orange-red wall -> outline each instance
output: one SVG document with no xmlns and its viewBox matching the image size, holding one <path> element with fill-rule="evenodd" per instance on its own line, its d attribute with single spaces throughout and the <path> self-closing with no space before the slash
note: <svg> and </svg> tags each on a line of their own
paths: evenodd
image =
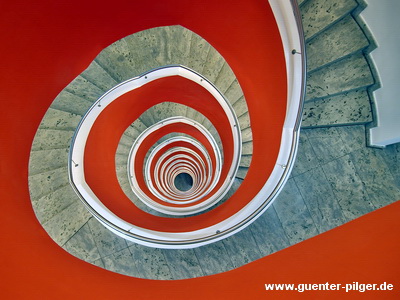
<svg viewBox="0 0 400 300">
<path fill-rule="evenodd" d="M 300 297 L 307 299 L 340 299 L 344 298 L 381 299 L 398 299 L 400 270 L 399 253 L 400 202 L 394 204 L 327 233 L 233 271 L 213 276 L 189 280 L 162 282 L 131 278 L 106 271 L 82 262 L 60 249 L 47 235 L 36 220 L 31 207 L 27 183 L 27 169 L 31 142 L 42 116 L 54 98 L 76 75 L 82 72 L 99 51 L 111 43 L 135 31 L 162 25 L 182 24 L 207 38 L 226 58 L 233 67 L 245 89 L 246 96 L 265 98 L 263 72 L 273 60 L 265 59 L 269 30 L 264 26 L 269 15 L 266 1 L 204 0 L 199 2 L 180 0 L 152 1 L 151 5 L 143 1 L 64 1 L 43 0 L 39 1 L 3 1 L 0 5 L 0 36 L 1 40 L 0 85 L 0 177 L 1 222 L 0 273 L 0 295 L 2 299 L 114 299 L 118 297 L 129 299 L 194 299 L 198 298 L 219 299 L 290 299 Z M 346 293 L 341 292 L 309 293 L 284 292 L 268 293 L 264 290 L 264 283 L 323 283 L 327 281 L 340 284 L 356 281 L 367 283 L 389 282 L 395 284 L 395 292 Z M 250 108 L 257 111 L 257 103 Z M 251 70 L 253 77 L 246 76 Z"/>
</svg>

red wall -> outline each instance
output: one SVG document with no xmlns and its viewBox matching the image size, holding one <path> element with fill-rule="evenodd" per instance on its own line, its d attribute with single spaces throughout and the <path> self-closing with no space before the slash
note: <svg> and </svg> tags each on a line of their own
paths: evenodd
<svg viewBox="0 0 400 300">
<path fill-rule="evenodd" d="M 263 73 L 273 61 L 267 57 L 269 35 L 274 34 L 265 27 L 270 12 L 265 1 L 255 0 L 240 1 L 224 0 L 217 1 L 205 0 L 197 2 L 181 0 L 152 1 L 152 5 L 136 1 L 41 1 L 4 1 L 0 4 L 1 74 L 0 145 L 1 245 L 0 250 L 1 268 L 0 295 L 4 299 L 113 299 L 121 296 L 130 299 L 188 299 L 204 298 L 215 299 L 261 299 L 265 298 L 286 299 L 301 297 L 309 299 L 366 298 L 372 299 L 399 299 L 400 247 L 398 230 L 400 223 L 400 206 L 399 202 L 324 234 L 230 272 L 197 279 L 164 282 L 136 279 L 112 273 L 85 263 L 71 256 L 56 245 L 47 235 L 36 220 L 31 207 L 27 183 L 29 153 L 34 134 L 44 113 L 57 94 L 92 61 L 99 51 L 116 40 L 134 32 L 155 26 L 181 24 L 207 38 L 226 58 L 238 76 L 247 98 L 266 97 L 264 90 L 267 84 Z M 341 292 L 280 292 L 272 293 L 264 291 L 264 283 L 327 283 L 347 283 L 355 281 L 366 283 L 380 283 L 384 281 L 397 285 L 394 292 L 345 293 Z M 257 111 L 257 104 L 253 103 L 251 109 Z"/>
</svg>

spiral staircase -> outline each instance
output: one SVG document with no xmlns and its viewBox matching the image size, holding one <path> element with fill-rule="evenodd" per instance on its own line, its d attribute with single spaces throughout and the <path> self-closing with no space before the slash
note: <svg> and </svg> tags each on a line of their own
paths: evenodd
<svg viewBox="0 0 400 300">
<path fill-rule="evenodd" d="M 186 66 L 198 73 L 220 90 L 233 110 L 240 128 L 241 150 L 234 178 L 216 206 L 230 198 L 246 179 L 246 175 L 252 161 L 253 138 L 251 120 L 244 95 L 239 83 L 226 61 L 209 43 L 196 34 L 180 26 L 167 26 L 144 31 L 118 41 L 101 52 L 87 69 L 65 88 L 54 101 L 41 122 L 32 146 L 29 173 L 29 183 L 32 202 L 36 216 L 53 240 L 71 254 L 105 269 L 135 277 L 166 280 L 190 278 L 220 273 L 243 265 L 333 228 L 400 198 L 399 170 L 392 168 L 398 149 L 396 145 L 384 151 L 366 147 L 365 125 L 373 122 L 372 103 L 370 93 L 376 83 L 368 54 L 374 46 L 358 16 L 364 4 L 353 0 L 328 1 L 318 0 L 298 1 L 302 17 L 307 53 L 307 82 L 302 125 L 297 160 L 289 179 L 273 204 L 255 221 L 244 229 L 222 240 L 191 249 L 164 249 L 147 247 L 125 239 L 107 229 L 85 206 L 70 185 L 68 167 L 70 146 L 76 129 L 90 108 L 103 105 L 97 101 L 108 91 L 129 79 L 165 65 Z M 134 142 L 150 128 L 168 118 L 177 116 L 193 120 L 208 132 L 214 141 L 222 163 L 227 157 L 222 137 L 218 134 L 217 125 L 204 114 L 182 103 L 167 101 L 146 108 L 133 122 L 127 125 L 116 143 L 112 161 L 118 182 L 124 194 L 142 211 L 158 217 L 172 217 L 166 213 L 144 204 L 132 190 L 132 183 L 126 169 Z M 144 162 L 154 155 L 154 151 L 172 139 L 188 137 L 186 133 L 170 132 L 161 138 L 156 139 L 143 157 Z M 191 188 L 197 180 L 194 171 L 190 177 L 181 177 L 181 181 L 170 184 L 182 192 Z M 101 160 L 94 160 L 92 164 L 102 164 Z M 80 163 L 72 160 L 72 168 Z M 379 172 L 380 177 L 376 179 L 375 172 Z M 174 214 L 172 218 L 183 218 Z M 212 208 L 205 206 L 205 211 Z"/>
</svg>

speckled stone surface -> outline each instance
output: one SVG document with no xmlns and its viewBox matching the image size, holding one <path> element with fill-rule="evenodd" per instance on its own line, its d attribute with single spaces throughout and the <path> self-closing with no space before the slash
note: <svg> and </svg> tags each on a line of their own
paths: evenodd
<svg viewBox="0 0 400 300">
<path fill-rule="evenodd" d="M 353 124 L 364 124 L 373 121 L 370 99 L 366 89 L 361 89 L 343 93 L 336 96 L 326 98 L 311 102 L 304 103 L 302 126 L 304 128 Z"/>
<path fill-rule="evenodd" d="M 70 131 L 75 130 L 81 119 L 81 116 L 76 114 L 71 113 L 50 108 L 49 108 L 40 124 L 39 128 L 44 129 L 51 129 L 66 130 Z"/>
<path fill-rule="evenodd" d="M 312 130 L 304 131 L 307 136 L 309 141 L 320 164 L 324 164 L 333 160 L 341 157 L 347 154 L 347 149 L 345 145 L 341 139 L 339 133 L 335 127 L 328 128 L 316 128 Z"/>
<path fill-rule="evenodd" d="M 232 70 L 226 62 L 224 62 L 224 64 L 219 73 L 214 83 L 219 90 L 224 94 L 231 85 L 235 79 L 236 78 Z"/>
<path fill-rule="evenodd" d="M 335 25 L 331 27 L 306 44 L 307 58 L 307 67 L 308 71 L 320 68 L 325 65 L 346 56 L 366 48 L 369 44 L 368 40 L 361 29 L 351 16 L 349 15 Z"/>
<path fill-rule="evenodd" d="M 215 243 L 196 248 L 193 249 L 199 261 L 202 270 L 205 275 L 212 275 L 217 271 L 218 273 L 227 271 L 233 269 L 233 264 L 222 241 L 220 241 Z"/>
<path fill-rule="evenodd" d="M 342 209 L 344 215 L 349 221 L 371 211 L 375 208 L 368 198 L 368 195 L 366 191 L 365 186 L 361 179 L 357 173 L 354 164 L 349 155 L 347 155 L 330 162 L 322 166 L 324 172 Z"/>
<path fill-rule="evenodd" d="M 306 102 L 314 99 L 321 98 L 356 89 L 372 85 L 374 82 L 369 66 L 365 58 L 362 54 L 357 54 L 339 61 L 327 67 L 312 73 L 308 75 L 306 90 Z"/>
<path fill-rule="evenodd" d="M 211 45 L 203 39 L 198 35 L 197 34 L 193 34 L 191 39 L 190 52 L 188 58 L 187 66 L 192 69 L 200 73 L 202 73 L 203 70 L 208 56 L 208 53 L 210 50 Z"/>
<path fill-rule="evenodd" d="M 295 244 L 318 234 L 319 234 L 318 230 L 302 197 L 293 179 L 289 179 L 283 188 L 277 199 L 272 204 L 276 211 L 278 217 L 282 224 L 282 226 L 291 245 Z"/>
<path fill-rule="evenodd" d="M 301 8 L 302 17 L 305 36 L 308 39 L 321 32 L 328 26 L 347 14 L 352 10 L 357 7 L 357 2 L 353 0 L 329 1 L 323 0 L 307 0 Z"/>
<path fill-rule="evenodd" d="M 383 159 L 390 170 L 390 172 L 392 175 L 395 181 L 397 186 L 400 187 L 400 144 L 395 144 L 387 146 L 385 149 L 381 149 L 381 151 L 378 151 L 378 155 Z"/>
<path fill-rule="evenodd" d="M 241 88 L 237 80 L 235 79 L 230 86 L 229 86 L 224 95 L 226 98 L 232 105 L 237 101 L 243 96 L 243 93 Z"/>
<path fill-rule="evenodd" d="M 251 127 L 250 117 L 248 112 L 245 113 L 238 118 L 240 128 L 243 129 Z"/>
<path fill-rule="evenodd" d="M 290 244 L 289 240 L 282 226 L 282 224 L 277 215 L 275 208 L 271 205 L 255 222 L 248 227 L 249 228 L 261 254 L 264 256 L 271 254 L 285 248 L 289 246 Z"/>
<path fill-rule="evenodd" d="M 91 232 L 100 254 L 102 258 L 118 251 L 124 249 L 128 247 L 126 240 L 114 234 L 106 228 L 94 218 L 91 218 L 88 223 Z"/>
<path fill-rule="evenodd" d="M 294 176 L 302 174 L 310 170 L 319 166 L 319 163 L 315 153 L 308 139 L 307 135 L 303 133 L 305 131 L 301 129 L 299 140 L 299 144 L 294 166 L 292 170 L 292 175 Z"/>
<path fill-rule="evenodd" d="M 227 254 L 230 258 L 232 263 L 235 268 L 243 265 L 262 257 L 261 253 L 255 240 L 252 233 L 251 229 L 248 227 L 243 230 L 237 233 L 231 237 L 222 241 L 225 247 Z"/>
<path fill-rule="evenodd" d="M 65 90 L 92 103 L 96 101 L 100 96 L 104 94 L 104 90 L 101 89 L 81 76 L 79 74 L 65 89 Z"/>
<path fill-rule="evenodd" d="M 104 91 L 107 91 L 119 83 L 108 73 L 95 61 L 93 61 L 89 66 L 81 75 L 84 78 L 99 88 Z"/>
<path fill-rule="evenodd" d="M 124 249 L 116 252 L 108 256 L 104 257 L 102 257 L 102 260 L 106 269 L 114 272 L 126 275 L 131 276 L 134 274 L 138 274 L 135 264 L 132 257 L 131 253 L 128 248 Z"/>
<path fill-rule="evenodd" d="M 59 188 L 69 184 L 67 167 L 63 165 L 63 167 L 29 176 L 29 186 L 31 199 L 36 199 L 41 197 L 58 189 Z"/>
<path fill-rule="evenodd" d="M 240 166 L 243 167 L 248 167 L 250 166 L 252 157 L 247 155 L 242 155 L 240 162 Z"/>
<path fill-rule="evenodd" d="M 221 70 L 225 62 L 224 58 L 212 47 L 210 47 L 210 51 L 208 53 L 207 58 L 205 62 L 203 70 L 201 74 L 205 77 L 212 82 L 215 82 L 216 78 L 218 77 Z"/>
<path fill-rule="evenodd" d="M 137 76 L 142 73 L 138 66 L 137 67 L 133 59 L 126 40 L 122 39 L 114 43 L 108 47 L 103 50 L 95 59 L 96 63 L 110 75 L 113 79 L 119 83 L 130 78 Z"/>
<path fill-rule="evenodd" d="M 32 199 L 32 203 L 34 210 L 36 216 L 40 223 L 44 223 L 48 221 L 56 215 L 74 203 L 80 201 L 76 194 L 69 185 L 66 185 L 60 188 L 59 188 L 54 191 L 47 194 L 40 198 L 36 199 Z"/>
<path fill-rule="evenodd" d="M 321 168 L 317 168 L 293 178 L 309 210 L 314 223 L 317 227 L 319 232 L 323 232 L 338 226 L 346 222 L 347 220 L 344 216 L 336 198 L 328 181 Z"/>
<path fill-rule="evenodd" d="M 74 131 L 57 130 L 49 129 L 41 129 L 39 128 L 36 134 L 34 142 L 33 142 L 31 150 L 34 151 L 40 150 L 44 150 L 61 149 L 61 148 L 66 149 L 70 144 Z"/>
<path fill-rule="evenodd" d="M 200 263 L 193 249 L 177 250 L 163 249 L 162 252 L 163 252 L 170 269 L 171 274 L 173 279 L 177 280 L 178 279 L 183 279 L 193 277 L 199 277 L 205 275 L 200 265 Z"/>
<path fill-rule="evenodd" d="M 365 128 L 365 126 L 361 125 L 355 125 L 351 126 L 348 126 L 336 127 L 336 129 L 339 134 L 341 139 L 345 145 L 348 150 L 348 153 L 359 150 L 366 147 Z"/>
<path fill-rule="evenodd" d="M 242 142 L 244 143 L 252 140 L 252 133 L 251 128 L 246 128 L 241 131 L 242 137 Z"/>
<path fill-rule="evenodd" d="M 363 183 L 371 201 L 375 208 L 379 208 L 392 203 L 396 200 L 400 200 L 400 188 L 396 183 L 394 178 L 390 171 L 389 167 L 379 154 L 382 150 L 380 149 L 368 148 L 364 148 L 357 151 L 352 152 L 350 156 L 359 175 Z"/>
<path fill-rule="evenodd" d="M 80 201 L 76 201 L 70 205 L 59 213 L 46 222 L 42 224 L 45 229 L 52 239 L 58 244 L 62 246 L 91 218 L 91 214 L 89 212 Z"/>
<path fill-rule="evenodd" d="M 136 244 L 132 243 L 129 247 L 132 257 L 135 262 L 137 273 L 134 274 L 135 277 L 162 280 L 169 280 L 173 279 L 168 265 L 163 252 L 161 249 L 146 247 Z"/>
<path fill-rule="evenodd" d="M 89 227 L 87 223 L 79 229 L 65 244 L 63 247 L 64 249 L 73 255 L 83 260 L 90 262 L 97 262 L 100 258 L 100 254 L 98 250 L 92 235 Z"/>
<path fill-rule="evenodd" d="M 40 150 L 31 152 L 29 166 L 29 174 L 32 175 L 38 174 L 47 171 L 53 170 L 67 165 L 68 157 L 68 149 L 64 148 L 60 148 L 62 149 Z"/>
<path fill-rule="evenodd" d="M 89 109 L 92 104 L 93 103 L 81 97 L 75 95 L 65 90 L 63 90 L 55 99 L 51 104 L 51 108 L 57 109 L 63 111 L 72 113 L 80 115 L 84 115 L 87 110 Z"/>
</svg>

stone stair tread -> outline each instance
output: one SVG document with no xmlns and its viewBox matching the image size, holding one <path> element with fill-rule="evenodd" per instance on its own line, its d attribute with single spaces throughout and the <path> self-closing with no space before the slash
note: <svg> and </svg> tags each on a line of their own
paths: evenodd
<svg viewBox="0 0 400 300">
<path fill-rule="evenodd" d="M 57 169 L 47 171 L 33 175 L 29 175 L 29 187 L 31 199 L 34 200 L 44 196 L 52 192 L 53 192 L 61 187 L 69 184 L 67 165 L 62 167 Z"/>
<path fill-rule="evenodd" d="M 95 85 L 99 88 L 104 91 L 107 91 L 116 86 L 118 83 L 114 78 L 95 61 L 93 61 L 85 71 L 81 74 L 83 78 L 84 78 Z"/>
<path fill-rule="evenodd" d="M 242 155 L 240 162 L 240 167 L 248 167 L 246 168 L 250 167 L 251 162 L 252 158 L 252 156 L 250 155 Z"/>
<path fill-rule="evenodd" d="M 241 88 L 236 78 L 232 83 L 227 90 L 224 95 L 225 97 L 229 102 L 232 105 L 237 101 L 243 96 L 243 93 Z"/>
<path fill-rule="evenodd" d="M 232 70 L 226 61 L 225 61 L 214 83 L 215 85 L 222 94 L 225 94 L 227 90 L 232 84 L 235 79 L 235 76 Z"/>
<path fill-rule="evenodd" d="M 243 96 L 242 96 L 233 104 L 233 108 L 237 116 L 241 116 L 247 112 L 248 112 L 248 109 L 247 104 Z"/>
<path fill-rule="evenodd" d="M 237 172 L 236 177 L 237 178 L 244 180 L 247 174 L 248 170 L 248 168 L 246 167 L 239 167 Z"/>
<path fill-rule="evenodd" d="M 93 216 L 90 213 L 86 208 L 81 201 L 76 201 L 70 205 L 59 213 L 46 222 L 42 224 L 47 232 L 56 243 L 62 246 Z"/>
<path fill-rule="evenodd" d="M 152 109 L 149 109 L 144 112 L 143 112 L 139 118 L 146 126 L 146 127 L 150 127 L 152 125 L 156 123 L 155 120 L 155 118 L 153 116 Z"/>
<path fill-rule="evenodd" d="M 81 116 L 76 114 L 55 109 L 49 108 L 46 113 L 39 126 L 42 129 L 49 129 L 73 131 L 75 130 L 81 119 Z"/>
<path fill-rule="evenodd" d="M 191 69 L 201 74 L 202 70 L 203 72 L 204 67 L 211 45 L 206 41 L 198 35 L 193 33 L 191 39 L 190 51 L 189 54 L 187 62 L 187 66 Z"/>
<path fill-rule="evenodd" d="M 307 54 L 308 55 L 307 66 L 308 72 L 322 67 L 327 64 L 361 50 L 369 46 L 368 40 L 361 29 L 351 15 L 348 15 L 336 24 L 317 36 L 317 37 L 306 44 Z"/>
<path fill-rule="evenodd" d="M 303 24 L 304 33 L 307 40 L 313 37 L 317 34 L 320 33 L 329 26 L 344 16 L 348 14 L 357 7 L 358 3 L 354 0 L 333 1 L 319 0 L 309 0 L 304 3 L 301 7 L 302 20 Z"/>
<path fill-rule="evenodd" d="M 305 128 L 313 127 L 332 126 L 367 123 L 372 121 L 372 112 L 371 105 L 368 93 L 365 89 L 361 89 L 348 92 L 335 96 L 312 102 L 308 102 L 304 104 L 302 127 Z"/>
<path fill-rule="evenodd" d="M 75 95 L 71 93 L 66 90 L 63 90 L 55 99 L 51 105 L 50 107 L 56 109 L 67 112 L 79 115 L 84 115 L 89 108 L 90 108 L 93 103 L 81 97 Z"/>
<path fill-rule="evenodd" d="M 35 175 L 44 172 L 60 168 L 67 165 L 68 161 L 68 148 L 60 148 L 62 149 L 41 150 L 35 151 L 31 151 L 30 155 L 29 168 L 29 175 Z"/>
<path fill-rule="evenodd" d="M 247 142 L 252 141 L 252 132 L 250 127 L 246 128 L 241 131 L 242 138 L 242 141 L 243 143 Z"/>
<path fill-rule="evenodd" d="M 86 100 L 92 103 L 93 103 L 100 98 L 99 97 L 103 95 L 105 91 L 101 89 L 80 75 L 79 74 L 70 84 L 69 83 L 65 89 L 66 90 L 73 94 Z"/>
<path fill-rule="evenodd" d="M 250 121 L 250 117 L 248 112 L 246 112 L 239 117 L 238 118 L 239 125 L 241 130 L 252 127 L 251 126 Z"/>
<path fill-rule="evenodd" d="M 253 152 L 253 143 L 251 140 L 250 142 L 242 143 L 242 156 L 246 155 L 250 155 L 251 156 Z"/>
<path fill-rule="evenodd" d="M 60 149 L 62 148 L 66 149 L 69 148 L 71 140 L 74 134 L 74 131 L 59 130 L 49 129 L 41 129 L 39 128 L 35 136 L 35 139 L 32 145 L 31 151 L 42 150 Z"/>
<path fill-rule="evenodd" d="M 161 103 L 156 105 L 151 108 L 153 111 L 153 115 L 155 119 L 156 123 L 166 118 L 172 117 L 175 116 L 186 116 L 188 108 L 190 108 L 188 106 L 177 103 L 171 102 L 163 102 Z"/>
<path fill-rule="evenodd" d="M 187 60 L 189 55 L 192 35 L 191 31 L 181 26 L 177 25 L 178 26 L 172 26 L 164 27 L 165 33 L 169 42 L 167 45 L 170 45 L 168 49 L 168 54 L 169 60 L 164 63 L 165 65 L 170 64 L 176 64 L 187 65 Z"/>
<path fill-rule="evenodd" d="M 76 193 L 69 184 L 67 184 L 38 199 L 34 199 L 32 202 L 35 214 L 41 224 L 46 222 L 66 208 L 73 203 L 80 200 Z"/>
<path fill-rule="evenodd" d="M 355 89 L 372 85 L 374 82 L 368 63 L 362 54 L 356 54 L 332 64 L 327 67 L 312 73 L 307 76 L 306 97 L 305 101 L 310 101 L 330 96 Z"/>
<path fill-rule="evenodd" d="M 122 39 L 115 42 L 100 52 L 100 53 L 95 59 L 96 63 L 100 65 L 113 79 L 119 83 L 126 80 L 137 76 L 142 73 L 139 69 L 134 60 L 130 47 L 127 43 L 127 39 Z"/>
<path fill-rule="evenodd" d="M 218 52 L 215 48 L 211 47 L 210 48 L 203 70 L 201 74 L 211 82 L 215 82 L 220 72 L 221 71 L 225 61 L 224 59 Z"/>
</svg>

